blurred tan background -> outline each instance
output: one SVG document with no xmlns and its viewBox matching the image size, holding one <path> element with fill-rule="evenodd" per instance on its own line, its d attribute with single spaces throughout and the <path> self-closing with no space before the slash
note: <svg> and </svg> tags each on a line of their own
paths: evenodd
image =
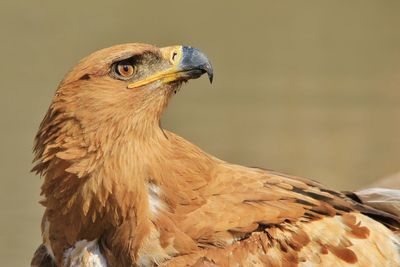
<svg viewBox="0 0 400 267">
<path fill-rule="evenodd" d="M 66 72 L 82 57 L 97 49 L 124 42 L 143 42 L 164 46 L 176 44 L 189 44 L 203 50 L 214 63 L 215 81 L 211 87 L 205 79 L 190 82 L 173 100 L 163 121 L 164 127 L 184 136 L 212 154 L 232 162 L 253 166 L 260 166 L 316 179 L 337 189 L 354 189 L 370 183 L 375 179 L 400 170 L 400 1 L 297 1 L 177 1 L 61 1 L 37 0 L 33 1 L 1 1 L 0 6 L 0 25 L 1 33 L 0 52 L 1 128 L 0 228 L 0 257 L 2 266 L 27 266 L 34 250 L 40 241 L 39 224 L 43 210 L 38 203 L 41 180 L 30 173 L 32 140 L 58 83 Z"/>
</svg>

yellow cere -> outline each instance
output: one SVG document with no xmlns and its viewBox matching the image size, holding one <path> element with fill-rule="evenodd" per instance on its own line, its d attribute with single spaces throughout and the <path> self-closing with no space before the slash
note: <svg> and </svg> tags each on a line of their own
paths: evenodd
<svg viewBox="0 0 400 267">
<path fill-rule="evenodd" d="M 131 89 L 143 86 L 156 81 L 159 80 L 164 83 L 168 83 L 177 79 L 179 70 L 178 67 L 180 62 L 182 58 L 182 46 L 171 46 L 169 47 L 161 48 L 161 53 L 163 58 L 169 61 L 173 65 L 166 70 L 160 72 L 150 76 L 142 80 L 134 82 L 128 85 L 128 88 Z"/>
</svg>

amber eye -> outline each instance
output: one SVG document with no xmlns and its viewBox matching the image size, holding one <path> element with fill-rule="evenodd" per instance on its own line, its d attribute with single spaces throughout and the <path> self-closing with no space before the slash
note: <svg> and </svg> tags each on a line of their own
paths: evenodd
<svg viewBox="0 0 400 267">
<path fill-rule="evenodd" d="M 130 64 L 125 62 L 120 62 L 122 63 L 117 64 L 115 70 L 116 74 L 122 78 L 124 79 L 128 79 L 132 77 L 135 73 L 136 71 L 136 67 Z"/>
</svg>

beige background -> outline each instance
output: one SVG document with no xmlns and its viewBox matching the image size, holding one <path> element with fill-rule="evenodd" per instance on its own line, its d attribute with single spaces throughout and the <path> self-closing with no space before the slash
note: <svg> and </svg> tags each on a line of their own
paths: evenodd
<svg viewBox="0 0 400 267">
<path fill-rule="evenodd" d="M 64 75 L 78 60 L 92 51 L 115 44 L 129 42 L 144 42 L 164 46 L 176 44 L 190 44 L 203 50 L 214 63 L 215 81 L 211 87 L 204 78 L 190 83 L 173 100 L 163 121 L 163 125 L 197 144 L 209 152 L 229 161 L 252 166 L 260 166 L 316 179 L 338 189 L 350 189 L 365 185 L 376 178 L 399 170 L 400 136 L 400 30 L 400 1 L 390 1 L 319 1 L 199 1 L 54 1 L 46 0 L 24 1 L 2 1 L 0 5 L 1 100 L 0 207 L 0 266 L 27 266 L 33 251 L 40 241 L 39 225 L 42 209 L 38 203 L 41 180 L 30 173 L 32 140 L 57 85 Z"/>
</svg>

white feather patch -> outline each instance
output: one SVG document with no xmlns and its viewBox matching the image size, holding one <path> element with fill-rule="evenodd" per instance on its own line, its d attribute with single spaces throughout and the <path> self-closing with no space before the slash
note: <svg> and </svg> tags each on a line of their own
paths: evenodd
<svg viewBox="0 0 400 267">
<path fill-rule="evenodd" d="M 160 198 L 160 188 L 156 185 L 151 183 L 149 184 L 148 184 L 149 204 L 150 210 L 153 217 L 156 216 L 159 210 L 164 208 L 165 205 Z"/>
<path fill-rule="evenodd" d="M 64 253 L 64 261 L 63 266 L 68 267 L 79 267 L 83 266 L 92 267 L 107 267 L 107 263 L 105 257 L 101 253 L 98 244 L 97 240 L 90 241 L 82 240 L 75 243 L 74 247 L 67 249 Z"/>
<path fill-rule="evenodd" d="M 354 192 L 361 200 L 365 204 L 369 205 L 377 209 L 382 210 L 400 217 L 400 190 L 383 188 L 368 188 Z"/>
</svg>

